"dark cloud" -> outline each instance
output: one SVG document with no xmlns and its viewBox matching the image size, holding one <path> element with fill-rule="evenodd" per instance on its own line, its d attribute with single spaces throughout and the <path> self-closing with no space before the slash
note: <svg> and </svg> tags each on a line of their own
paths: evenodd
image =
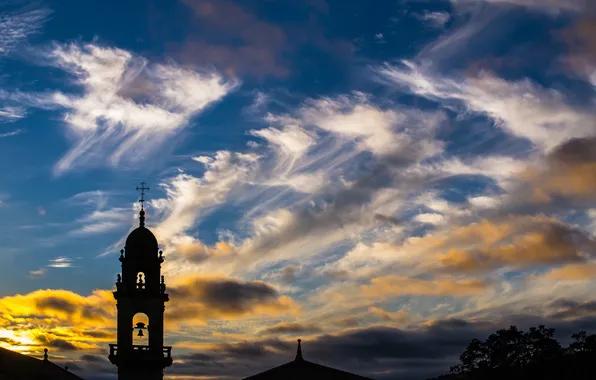
<svg viewBox="0 0 596 380">
<path fill-rule="evenodd" d="M 184 355 L 179 358 L 185 361 L 202 362 L 211 362 L 215 360 L 217 358 L 213 355 L 212 355 L 201 353 L 191 353 L 193 354 Z"/>
<path fill-rule="evenodd" d="M 174 44 L 170 46 L 177 58 L 185 63 L 200 64 L 207 63 L 235 75 L 251 74 L 261 78 L 267 76 L 284 77 L 290 74 L 290 58 L 301 46 L 308 45 L 313 46 L 327 53 L 352 53 L 352 46 L 348 40 L 326 38 L 321 22 L 317 20 L 318 15 L 325 14 L 328 10 L 327 2 L 320 0 L 310 0 L 307 5 L 299 2 L 287 2 L 285 9 L 292 8 L 301 9 L 311 13 L 310 17 L 290 25 L 283 25 L 272 22 L 258 15 L 260 9 L 264 6 L 258 2 L 237 2 L 229 0 L 181 0 L 191 10 L 200 27 L 181 44 Z M 269 6 L 282 7 L 282 3 L 273 3 Z"/>
<path fill-rule="evenodd" d="M 558 146 L 546 158 L 543 167 L 531 168 L 522 176 L 525 182 L 522 192 L 526 194 L 521 197 L 522 202 L 529 198 L 534 203 L 540 205 L 551 203 L 557 203 L 559 207 L 574 204 L 593 204 L 596 200 L 596 138 L 573 138 Z M 591 127 L 596 134 L 596 117 Z"/>
<path fill-rule="evenodd" d="M 343 318 L 345 319 L 341 319 L 331 322 L 336 326 L 344 328 L 349 327 L 353 327 L 359 325 L 362 321 L 361 319 L 357 318 Z"/>
<path fill-rule="evenodd" d="M 79 357 L 80 360 L 88 362 L 103 363 L 107 361 L 107 360 L 105 357 L 97 355 L 84 354 Z"/>
<path fill-rule="evenodd" d="M 226 41 L 222 43 L 214 43 L 197 39 L 189 39 L 184 48 L 182 57 L 187 61 L 194 61 L 205 57 L 211 63 L 233 72 L 249 72 L 261 75 L 287 76 L 288 72 L 281 60 L 281 56 L 288 47 L 287 35 L 280 27 L 262 20 L 234 2 L 229 0 L 182 0 L 194 13 L 195 17 L 211 29 L 218 32 L 218 39 Z M 241 41 L 241 45 L 231 43 L 235 40 Z"/>
<path fill-rule="evenodd" d="M 50 348 L 55 348 L 62 351 L 74 351 L 79 350 L 79 348 L 73 344 L 65 340 L 61 339 L 54 339 L 44 343 Z"/>
<path fill-rule="evenodd" d="M 253 312 L 258 306 L 261 313 L 273 313 L 293 307 L 292 301 L 287 297 L 281 297 L 275 288 L 261 281 L 244 282 L 226 278 L 195 277 L 190 279 L 186 283 L 170 288 L 169 292 L 172 297 L 172 306 L 168 308 L 168 319 L 174 320 L 197 319 L 207 319 L 238 316 Z"/>
<path fill-rule="evenodd" d="M 247 309 L 254 303 L 261 303 L 273 300 L 279 295 L 274 288 L 264 283 L 255 282 L 249 283 L 242 283 L 229 280 L 221 281 L 206 283 L 203 286 L 203 293 L 202 300 L 210 307 L 214 307 L 226 311 L 241 311 Z"/>
<path fill-rule="evenodd" d="M 559 299 L 550 304 L 549 309 L 553 310 L 549 317 L 556 320 L 567 320 L 578 319 L 588 317 L 596 317 L 596 301 L 590 301 L 581 303 L 576 301 L 565 299 Z"/>
<path fill-rule="evenodd" d="M 112 316 L 108 310 L 104 308 L 95 306 L 88 305 L 84 305 L 81 309 L 81 316 L 86 319 L 93 320 L 111 320 Z"/>
<path fill-rule="evenodd" d="M 107 331 L 97 330 L 90 330 L 88 331 L 84 331 L 83 334 L 94 338 L 111 338 L 115 337 L 115 334 Z"/>
<path fill-rule="evenodd" d="M 549 317 L 539 317 L 531 315 L 513 315 L 498 321 L 470 321 L 462 319 L 452 319 L 438 320 L 425 327 L 402 329 L 380 326 L 352 329 L 331 335 L 324 334 L 308 339 L 303 339 L 302 346 L 304 358 L 314 362 L 381 380 L 386 379 L 420 380 L 448 372 L 450 367 L 458 362 L 458 357 L 474 337 L 483 340 L 499 329 L 514 325 L 524 330 L 542 324 L 556 329 L 558 338 L 563 344 L 567 344 L 566 338 L 581 330 L 596 331 L 596 317 L 585 318 L 572 321 L 559 320 Z M 185 375 L 196 374 L 199 367 L 202 375 L 226 378 L 242 378 L 285 363 L 293 360 L 296 353 L 296 343 L 293 339 L 288 341 L 276 338 L 232 343 L 222 343 L 204 353 L 200 352 L 180 357 L 181 362 L 168 369 L 168 374 Z M 551 307 L 577 307 L 592 310 L 594 304 L 580 304 L 567 300 L 562 300 Z"/>
<path fill-rule="evenodd" d="M 570 164 L 590 162 L 596 162 L 596 138 L 573 138 L 559 146 L 550 154 L 549 159 L 552 164 Z"/>
<path fill-rule="evenodd" d="M 219 350 L 224 352 L 228 356 L 236 358 L 257 359 L 265 356 L 269 353 L 266 347 L 266 343 L 256 342 L 241 342 L 243 343 L 231 344 L 223 344 Z"/>
<path fill-rule="evenodd" d="M 401 225 L 404 221 L 397 218 L 380 214 L 375 214 L 375 219 L 380 222 L 385 223 L 396 225 Z"/>
<path fill-rule="evenodd" d="M 272 335 L 283 334 L 298 334 L 302 333 L 309 334 L 319 332 L 321 332 L 321 330 L 318 326 L 314 325 L 308 325 L 297 323 L 280 323 L 265 329 L 260 332 L 262 334 Z"/>
<path fill-rule="evenodd" d="M 282 281 L 289 284 L 294 282 L 296 279 L 296 274 L 298 273 L 299 269 L 298 267 L 291 265 L 287 265 L 280 270 L 280 273 Z"/>
<path fill-rule="evenodd" d="M 592 5 L 589 10 L 584 11 L 583 15 L 575 20 L 571 26 L 562 31 L 562 33 L 558 33 L 559 37 L 567 44 L 568 51 L 563 61 L 570 70 L 579 75 L 584 77 L 590 74 L 593 69 L 596 65 L 596 5 Z"/>
<path fill-rule="evenodd" d="M 3 342 L 8 344 L 12 346 L 21 346 L 22 344 L 22 343 L 18 341 L 8 337 L 0 337 L 0 342 Z"/>
<path fill-rule="evenodd" d="M 74 313 L 77 306 L 73 303 L 63 298 L 49 296 L 49 297 L 42 298 L 37 300 L 37 307 L 41 309 L 51 309 L 65 312 L 70 313 Z"/>
</svg>

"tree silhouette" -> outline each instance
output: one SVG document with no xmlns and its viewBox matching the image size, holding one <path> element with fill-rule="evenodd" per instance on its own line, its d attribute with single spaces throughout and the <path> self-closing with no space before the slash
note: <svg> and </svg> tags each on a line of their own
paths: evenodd
<svg viewBox="0 0 596 380">
<path fill-rule="evenodd" d="M 435 378 L 443 380 L 494 379 L 542 379 L 546 380 L 555 379 L 591 379 L 596 377 L 596 335 L 589 335 L 584 331 L 571 335 L 572 341 L 566 349 L 554 338 L 555 330 L 541 325 L 537 327 L 532 327 L 526 332 L 519 330 L 516 326 L 512 326 L 507 329 L 501 329 L 491 335 L 485 340 L 473 339 L 461 355 L 459 364 L 452 367 L 449 374 Z"/>
</svg>

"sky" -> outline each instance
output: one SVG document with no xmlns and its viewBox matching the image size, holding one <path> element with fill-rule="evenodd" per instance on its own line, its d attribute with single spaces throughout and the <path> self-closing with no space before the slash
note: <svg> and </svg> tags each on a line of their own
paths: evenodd
<svg viewBox="0 0 596 380">
<path fill-rule="evenodd" d="M 298 337 L 302 339 L 305 359 L 378 379 L 416 380 L 447 372 L 469 341 L 513 324 L 523 329 L 541 324 L 556 328 L 562 342 L 578 330 L 596 331 L 596 4 L 591 0 L 147 0 L 141 1 L 3 0 L 0 5 L 0 346 L 39 357 L 48 346 L 51 359 L 87 379 L 115 379 L 116 368 L 107 361 L 108 343 L 115 343 L 115 301 L 112 295 L 127 234 L 138 225 L 139 195 L 135 189 L 143 180 L 151 187 L 146 196 L 147 225 L 155 234 L 166 259 L 162 269 L 171 301 L 166 306 L 166 344 L 173 346 L 174 364 L 166 370 L 166 379 L 238 379 L 293 360 Z"/>
</svg>

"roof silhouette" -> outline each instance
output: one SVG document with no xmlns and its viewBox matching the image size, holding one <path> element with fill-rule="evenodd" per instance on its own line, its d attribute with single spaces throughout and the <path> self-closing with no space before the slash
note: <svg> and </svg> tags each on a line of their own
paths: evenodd
<svg viewBox="0 0 596 380">
<path fill-rule="evenodd" d="M 303 359 L 301 345 L 301 341 L 299 338 L 297 352 L 295 360 L 271 369 L 255 375 L 248 377 L 242 380 L 274 380 L 285 379 L 283 380 L 322 379 L 353 380 L 372 380 L 372 379 L 347 372 L 317 364 Z"/>
<path fill-rule="evenodd" d="M 52 362 L 47 359 L 47 350 L 44 361 L 39 359 L 6 349 L 0 347 L 0 379 L 5 380 L 46 380 L 50 379 L 55 380 L 81 380 L 83 379 Z"/>
</svg>

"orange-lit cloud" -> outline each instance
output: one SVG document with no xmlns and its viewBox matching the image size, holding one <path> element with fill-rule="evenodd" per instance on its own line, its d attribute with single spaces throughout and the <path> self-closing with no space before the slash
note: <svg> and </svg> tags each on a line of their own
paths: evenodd
<svg viewBox="0 0 596 380">
<path fill-rule="evenodd" d="M 80 326 L 99 327 L 110 326 L 114 324 L 116 308 L 111 292 L 104 290 L 96 290 L 89 296 L 85 297 L 67 290 L 39 290 L 23 295 L 8 296 L 0 299 L 0 306 L 2 322 L 4 326 L 23 323 L 48 322 L 65 323 Z"/>
<path fill-rule="evenodd" d="M 477 279 L 469 279 L 457 280 L 446 278 L 427 280 L 390 275 L 388 276 L 373 278 L 370 283 L 361 287 L 362 293 L 368 297 L 385 297 L 390 296 L 413 295 L 448 296 L 470 296 L 482 293 L 487 287 L 486 283 Z"/>
<path fill-rule="evenodd" d="M 0 299 L 0 324 L 2 328 L 0 332 L 0 345 L 12 349 L 27 352 L 41 350 L 37 347 L 45 347 L 62 352 L 82 350 L 95 351 L 99 349 L 98 343 L 110 341 L 115 337 L 113 331 L 115 324 L 115 304 L 112 294 L 105 290 L 97 290 L 87 297 L 65 290 L 48 290 L 36 290 L 27 294 L 4 297 Z"/>
<path fill-rule="evenodd" d="M 558 221 L 544 216 L 517 216 L 495 221 L 483 221 L 479 223 L 459 227 L 440 237 L 423 238 L 417 243 L 428 245 L 434 253 L 427 257 L 426 265 L 441 270 L 464 272 L 484 271 L 502 267 L 510 267 L 519 268 L 545 264 L 557 264 L 569 262 L 579 262 L 585 260 L 585 250 L 595 246 L 595 242 L 581 233 Z"/>
<path fill-rule="evenodd" d="M 572 264 L 553 269 L 542 277 L 551 280 L 564 280 L 575 281 L 586 280 L 596 278 L 596 263 L 582 263 L 580 264 Z"/>
<path fill-rule="evenodd" d="M 388 321 L 392 321 L 400 323 L 407 321 L 409 316 L 407 312 L 402 310 L 394 312 L 389 312 L 379 307 L 371 306 L 368 310 L 373 313 L 379 317 L 383 320 Z"/>
</svg>

